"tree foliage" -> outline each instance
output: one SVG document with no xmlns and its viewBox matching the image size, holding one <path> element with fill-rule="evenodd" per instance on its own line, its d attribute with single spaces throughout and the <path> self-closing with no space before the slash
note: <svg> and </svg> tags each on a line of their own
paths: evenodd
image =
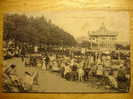
<svg viewBox="0 0 133 99">
<path fill-rule="evenodd" d="M 117 50 L 121 50 L 119 49 L 124 50 L 129 50 L 130 48 L 129 44 L 126 44 L 125 46 L 122 44 L 115 44 Z"/>
<path fill-rule="evenodd" d="M 53 45 L 57 45 L 62 46 L 60 45 L 72 46 L 76 44 L 76 41 L 73 36 L 66 32 L 61 28 L 52 23 L 51 20 L 47 20 L 46 18 L 42 16 L 43 17 L 36 17 L 30 16 L 30 17 L 25 15 L 13 14 L 8 14 L 10 15 L 6 15 L 4 19 L 4 40 L 13 39 L 15 39 L 15 41 L 24 42 L 26 42 L 32 44 L 42 44 Z"/>
<path fill-rule="evenodd" d="M 83 40 L 85 41 L 83 41 L 78 45 L 81 47 L 87 47 L 87 48 L 91 46 L 89 45 L 91 45 L 89 41 Z"/>
</svg>

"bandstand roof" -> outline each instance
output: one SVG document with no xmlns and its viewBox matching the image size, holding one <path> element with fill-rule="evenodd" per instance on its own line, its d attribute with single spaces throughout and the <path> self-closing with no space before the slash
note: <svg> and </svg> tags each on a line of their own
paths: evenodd
<svg viewBox="0 0 133 99">
<path fill-rule="evenodd" d="M 109 31 L 103 23 L 102 25 L 98 30 L 90 32 L 89 35 L 89 36 L 94 37 L 114 37 L 118 35 L 116 32 Z"/>
</svg>

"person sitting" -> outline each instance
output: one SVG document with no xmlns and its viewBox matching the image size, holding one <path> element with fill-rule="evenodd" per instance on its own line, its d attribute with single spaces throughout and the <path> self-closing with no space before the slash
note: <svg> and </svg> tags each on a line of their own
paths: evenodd
<svg viewBox="0 0 133 99">
<path fill-rule="evenodd" d="M 117 89 L 118 87 L 118 83 L 116 78 L 111 74 L 110 74 L 106 77 L 108 77 L 109 83 L 110 88 L 114 88 Z"/>
<path fill-rule="evenodd" d="M 4 70 L 4 72 L 6 75 L 6 77 L 7 75 L 10 79 L 12 75 L 16 75 L 16 65 L 12 64 Z"/>
<path fill-rule="evenodd" d="M 102 80 L 104 72 L 104 68 L 102 64 L 98 64 L 97 67 L 96 74 L 96 78 L 97 76 L 98 80 Z"/>
<path fill-rule="evenodd" d="M 32 74 L 28 72 L 25 72 L 25 74 L 22 80 L 23 85 L 25 93 L 26 92 L 32 91 L 32 89 L 34 82 L 36 78 L 34 77 L 37 77 L 37 72 L 35 72 Z"/>
<path fill-rule="evenodd" d="M 9 87 L 7 88 L 12 90 L 8 90 L 6 91 L 17 92 L 22 92 L 23 90 L 22 84 L 20 79 L 17 75 L 16 72 L 16 65 L 13 64 L 12 63 L 9 67 L 4 70 L 4 78 L 5 76 L 4 84 Z"/>
<path fill-rule="evenodd" d="M 118 71 L 118 78 L 117 76 L 118 84 L 120 86 L 117 86 L 121 89 L 127 89 L 127 85 L 128 79 L 126 76 L 127 75 L 126 72 L 126 68 L 123 66 L 122 65 Z"/>
</svg>

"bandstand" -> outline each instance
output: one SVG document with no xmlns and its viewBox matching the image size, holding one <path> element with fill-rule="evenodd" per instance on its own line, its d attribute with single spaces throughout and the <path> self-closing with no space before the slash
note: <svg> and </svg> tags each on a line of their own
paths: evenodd
<svg viewBox="0 0 133 99">
<path fill-rule="evenodd" d="M 99 29 L 95 31 L 92 31 L 87 34 L 89 34 L 90 48 L 90 49 L 95 50 L 115 50 L 115 45 L 117 38 L 118 34 L 115 32 L 109 31 L 104 24 L 104 22 Z"/>
</svg>

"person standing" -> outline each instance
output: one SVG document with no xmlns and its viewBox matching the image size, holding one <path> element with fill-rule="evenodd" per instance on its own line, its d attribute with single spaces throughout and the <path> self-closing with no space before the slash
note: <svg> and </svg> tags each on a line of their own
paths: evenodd
<svg viewBox="0 0 133 99">
<path fill-rule="evenodd" d="M 70 80 L 71 76 L 70 78 L 71 69 L 69 65 L 69 64 L 66 63 L 65 66 L 64 71 L 64 75 L 67 80 Z"/>
<path fill-rule="evenodd" d="M 46 68 L 45 57 L 42 59 L 42 70 L 46 70 Z"/>
<path fill-rule="evenodd" d="M 61 76 L 63 79 L 64 77 L 65 65 L 64 61 L 63 63 L 62 61 L 60 69 L 61 68 L 60 70 Z"/>
<path fill-rule="evenodd" d="M 21 57 L 23 63 L 25 61 L 26 51 L 27 50 L 25 45 L 23 45 L 21 49 Z"/>
<path fill-rule="evenodd" d="M 37 53 L 38 51 L 38 46 L 36 46 L 38 45 L 34 46 L 34 52 Z"/>
<path fill-rule="evenodd" d="M 84 71 L 82 67 L 81 66 L 78 70 L 78 77 L 79 81 L 83 81 Z"/>
<path fill-rule="evenodd" d="M 50 60 L 48 56 L 49 55 L 46 55 L 45 60 L 46 71 L 47 69 L 48 71 L 48 67 Z"/>
</svg>

